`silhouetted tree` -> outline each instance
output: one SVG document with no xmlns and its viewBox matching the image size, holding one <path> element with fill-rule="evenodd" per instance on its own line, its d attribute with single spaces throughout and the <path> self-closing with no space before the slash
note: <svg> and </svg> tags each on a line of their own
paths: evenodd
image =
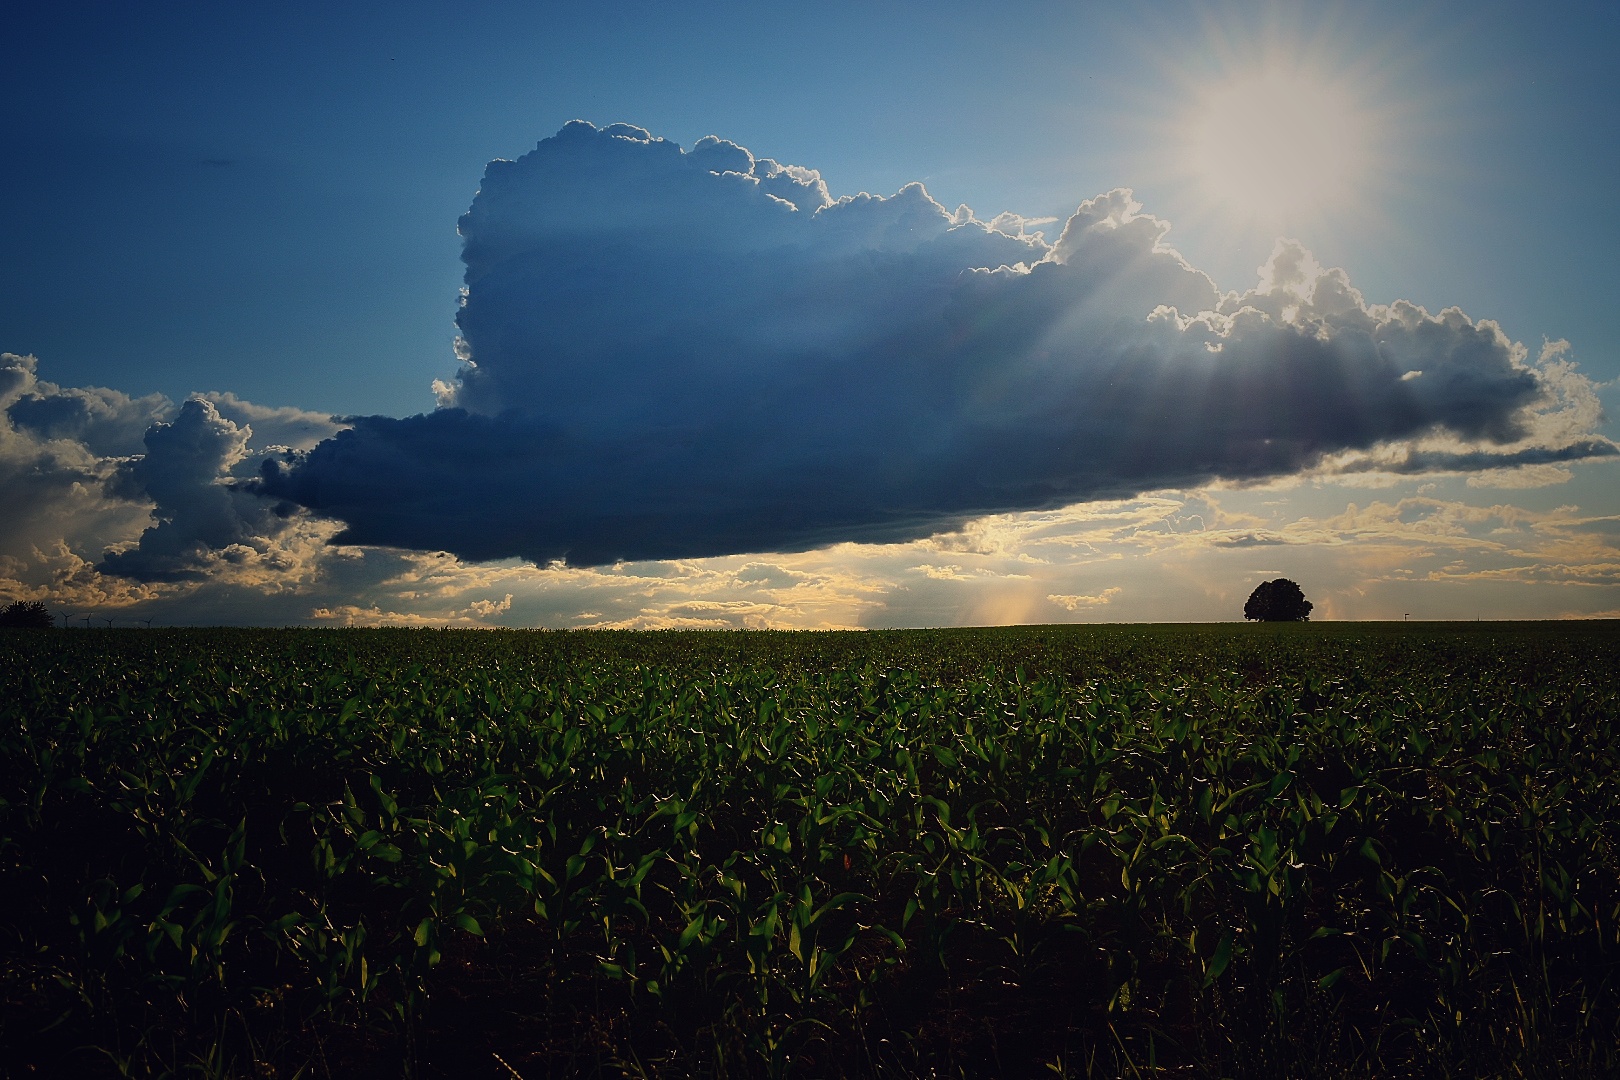
<svg viewBox="0 0 1620 1080">
<path fill-rule="evenodd" d="M 0 628 L 48 629 L 54 627 L 54 619 L 43 603 L 38 601 L 16 601 L 0 610 Z"/>
<path fill-rule="evenodd" d="M 1308 621 L 1313 604 L 1305 598 L 1299 585 L 1285 577 L 1274 580 L 1263 582 L 1254 589 L 1245 605 L 1244 613 L 1245 619 L 1260 621 Z"/>
</svg>

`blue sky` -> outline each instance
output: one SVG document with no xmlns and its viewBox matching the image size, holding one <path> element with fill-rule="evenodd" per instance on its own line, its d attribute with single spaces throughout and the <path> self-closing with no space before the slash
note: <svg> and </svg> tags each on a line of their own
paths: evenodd
<svg viewBox="0 0 1620 1080">
<path fill-rule="evenodd" d="M 258 433 L 240 449 L 214 427 L 221 467 L 202 504 L 165 503 L 150 443 L 25 425 L 10 433 L 21 462 L 45 435 L 81 444 L 79 485 L 100 484 L 96 505 L 73 506 L 7 472 L 8 497 L 33 515 L 0 539 L 0 593 L 169 621 L 795 625 L 1232 617 L 1256 574 L 1290 573 L 1336 617 L 1387 617 L 1417 606 L 1437 617 L 1536 617 L 1620 611 L 1614 465 L 1591 454 L 1531 465 L 1327 476 L 1315 459 L 1262 476 L 1155 474 L 1141 490 L 1072 487 L 1072 508 L 968 500 L 911 532 L 736 532 L 619 567 L 534 567 L 539 545 L 434 553 L 452 533 L 372 533 L 382 546 L 335 545 L 331 508 L 304 502 L 295 529 L 262 524 L 264 496 L 211 490 L 270 438 L 313 448 L 326 414 L 404 417 L 434 409 L 433 380 L 455 384 L 458 293 L 466 267 L 456 229 L 493 158 L 520 158 L 572 120 L 633 124 L 686 149 L 714 133 L 765 158 L 818 170 L 831 195 L 891 195 L 917 180 L 946 211 L 966 203 L 982 223 L 1013 210 L 1053 241 L 1080 202 L 1121 187 L 1171 228 L 1163 240 L 1225 292 L 1251 290 L 1279 235 L 1294 237 L 1324 267 L 1342 267 L 1370 304 L 1404 301 L 1491 320 L 1537 364 L 1545 341 L 1566 341 L 1590 396 L 1614 410 L 1620 366 L 1613 177 L 1620 174 L 1620 95 L 1609 73 L 1620 17 L 1612 5 L 1158 5 L 824 5 L 787 9 L 758 5 L 398 5 L 386 13 L 338 5 L 40 5 L 14 17 L 0 176 L 0 350 L 38 357 L 29 377 L 63 388 L 105 387 L 149 406 L 108 405 L 131 433 L 149 421 L 181 426 L 188 395 L 215 392 L 214 416 Z M 1217 194 L 1187 160 L 1188 129 L 1206 98 L 1280 63 L 1299 86 L 1341 90 L 1361 128 L 1344 190 L 1268 213 Z M 592 387 L 573 404 L 603 410 L 635 434 L 636 387 Z M 787 456 L 765 490 L 785 499 L 821 459 Z M 1536 445 L 1620 436 L 1613 419 L 1589 418 Z M 107 555 L 141 542 L 148 569 L 130 577 Z M 256 553 L 177 568 L 195 546 Z M 776 558 L 755 536 L 800 549 L 816 535 L 830 543 Z M 869 499 L 911 505 L 893 488 Z"/>
</svg>

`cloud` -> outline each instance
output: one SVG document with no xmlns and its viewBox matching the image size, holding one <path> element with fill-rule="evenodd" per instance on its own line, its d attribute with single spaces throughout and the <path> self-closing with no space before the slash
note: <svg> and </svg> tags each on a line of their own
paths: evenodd
<svg viewBox="0 0 1620 1080">
<path fill-rule="evenodd" d="M 1284 545 L 1290 542 L 1286 538 L 1270 533 L 1255 531 L 1234 534 L 1218 535 L 1207 542 L 1216 547 L 1235 548 L 1258 547 Z"/>
<path fill-rule="evenodd" d="M 3 576 L 19 583 L 11 593 L 26 592 L 20 567 L 38 562 L 49 575 L 63 570 L 64 562 L 55 553 L 65 537 L 107 541 L 124 536 L 145 514 L 144 509 L 106 492 L 106 485 L 116 472 L 118 458 L 109 456 L 139 445 L 140 434 L 169 402 L 160 398 L 133 399 L 116 391 L 98 388 L 66 389 L 38 379 L 36 358 L 4 352 L 0 357 L 0 555 L 14 570 Z M 35 577 L 32 584 L 41 585 L 49 578 Z"/>
<path fill-rule="evenodd" d="M 1164 243 L 1167 228 L 1121 189 L 1082 203 L 1051 244 L 1012 214 L 981 222 L 966 207 L 948 212 L 915 183 L 888 197 L 831 197 L 818 172 L 766 160 L 712 136 L 686 150 L 637 128 L 573 123 L 517 161 L 492 161 L 462 227 L 467 287 L 458 320 L 465 366 L 432 415 L 363 418 L 288 464 L 267 464 L 262 489 L 343 522 L 338 541 L 578 565 L 905 541 L 953 530 L 982 515 L 1300 473 L 1339 455 L 1376 453 L 1394 471 L 1497 469 L 1614 454 L 1564 398 L 1597 399 L 1558 354 L 1534 363 L 1492 323 L 1449 309 L 1434 316 L 1413 304 L 1369 305 L 1339 270 L 1322 269 L 1299 244 L 1280 242 L 1253 291 L 1226 295 Z"/>
<path fill-rule="evenodd" d="M 326 414 L 257 405 L 227 393 L 210 393 L 176 408 L 163 394 L 138 397 L 101 387 L 63 387 L 39 377 L 36 357 L 0 353 L 0 587 L 7 595 L 50 596 L 70 605 L 125 606 L 149 600 L 162 593 L 133 583 L 173 583 L 220 575 L 275 590 L 302 576 L 296 567 L 310 562 L 319 543 L 336 529 L 290 506 L 273 506 L 241 483 L 257 474 L 265 453 L 251 451 L 249 442 L 306 450 L 341 427 Z"/>
<path fill-rule="evenodd" d="M 151 500 L 154 521 L 133 546 L 108 550 L 100 568 L 103 572 L 144 581 L 202 581 L 216 557 L 229 562 L 247 561 L 264 552 L 270 538 L 284 530 L 288 511 L 271 505 L 229 475 L 247 456 L 251 431 L 222 416 L 211 399 L 195 397 L 186 401 L 173 421 L 153 423 L 144 436 L 145 454 L 124 462 L 110 486 L 113 492 L 133 501 Z"/>
<path fill-rule="evenodd" d="M 267 451 L 253 451 L 249 443 L 264 443 L 246 421 L 250 419 L 280 444 L 307 448 L 339 429 L 325 414 L 265 407 L 223 393 L 194 398 L 178 408 L 162 394 L 136 398 L 113 389 L 64 387 L 40 378 L 35 357 L 0 353 L 0 597 L 40 599 L 72 609 L 118 610 L 157 602 L 205 579 L 258 596 L 298 591 L 320 574 L 335 526 L 293 506 L 267 502 L 243 482 L 256 476 Z M 232 621 L 229 609 L 218 609 L 221 619 Z"/>
<path fill-rule="evenodd" d="M 1105 589 L 1097 595 L 1051 594 L 1046 595 L 1047 600 L 1071 612 L 1078 611 L 1086 608 L 1110 604 L 1124 589 L 1116 586 Z"/>
<path fill-rule="evenodd" d="M 424 628 L 441 627 L 487 627 L 511 609 L 513 593 L 506 593 L 502 600 L 476 599 L 464 609 L 440 614 L 384 610 L 375 604 L 368 608 L 350 604 L 316 607 L 309 617 L 316 622 L 351 627 L 370 627 L 383 626 Z"/>
<path fill-rule="evenodd" d="M 168 415 L 173 405 L 166 396 L 155 394 L 135 399 L 120 391 L 100 387 L 66 388 L 38 379 L 36 357 L 0 353 L 0 405 L 11 428 L 38 441 L 68 441 L 82 444 L 91 454 L 102 456 L 140 453 L 142 437 L 151 423 Z"/>
<path fill-rule="evenodd" d="M 292 407 L 269 407 L 246 401 L 229 392 L 212 391 L 199 396 L 211 403 L 219 416 L 249 431 L 251 444 L 257 448 L 284 447 L 295 450 L 306 450 L 337 433 L 344 426 L 340 421 L 328 414 Z"/>
</svg>

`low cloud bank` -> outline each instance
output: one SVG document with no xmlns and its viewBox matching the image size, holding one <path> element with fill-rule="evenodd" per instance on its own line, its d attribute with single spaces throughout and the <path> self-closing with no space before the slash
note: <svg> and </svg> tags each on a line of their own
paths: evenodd
<svg viewBox="0 0 1620 1080">
<path fill-rule="evenodd" d="M 0 563 L 30 558 L 35 550 L 49 551 L 66 537 L 104 542 L 122 535 L 141 512 L 106 492 L 122 455 L 140 452 L 144 432 L 172 406 L 168 399 L 156 395 L 134 399 L 119 391 L 102 388 L 66 388 L 39 378 L 35 357 L 0 352 Z"/>
<path fill-rule="evenodd" d="M 431 415 L 365 418 L 293 460 L 265 464 L 261 490 L 344 522 L 338 541 L 575 564 L 807 549 L 840 541 L 903 541 L 953 529 L 973 517 L 1225 481 L 1255 480 L 1318 468 L 1331 456 L 1409 444 L 1397 467 L 1482 469 L 1614 454 L 1614 444 L 1568 428 L 1569 410 L 1589 408 L 1590 384 L 1564 366 L 1531 364 L 1493 323 L 1407 304 L 1369 305 L 1339 270 L 1322 270 L 1299 244 L 1280 242 L 1253 291 L 1225 294 L 1164 243 L 1167 228 L 1120 189 L 1082 203 L 1051 244 L 1012 214 L 984 222 L 965 207 L 948 211 L 914 183 L 892 196 L 832 198 L 816 171 L 779 164 L 712 136 L 686 150 L 637 128 L 572 123 L 517 161 L 492 161 L 462 227 L 467 292 L 458 319 L 464 368 Z"/>
<path fill-rule="evenodd" d="M 265 499 L 255 491 L 263 462 L 309 449 L 341 429 L 331 416 L 294 408 L 261 406 L 222 392 L 196 396 L 178 406 L 161 394 L 133 397 L 115 389 L 64 387 L 40 378 L 35 357 L 0 353 L 0 582 L 15 581 L 20 592 L 31 568 L 52 567 L 53 587 L 58 594 L 105 596 L 97 573 L 140 582 L 196 582 L 215 574 L 222 564 L 262 564 L 269 554 L 283 571 L 288 559 L 273 550 L 297 508 Z"/>
</svg>

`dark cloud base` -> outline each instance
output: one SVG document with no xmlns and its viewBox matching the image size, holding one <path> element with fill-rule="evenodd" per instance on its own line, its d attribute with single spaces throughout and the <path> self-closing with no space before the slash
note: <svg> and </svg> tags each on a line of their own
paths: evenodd
<svg viewBox="0 0 1620 1080">
<path fill-rule="evenodd" d="M 410 418 L 365 417 L 288 468 L 280 460 L 267 461 L 261 490 L 346 522 L 337 542 L 449 551 L 476 561 L 517 555 L 542 564 L 559 558 L 575 565 L 814 548 L 841 541 L 900 542 L 951 530 L 973 516 L 1133 495 L 1149 488 L 1194 487 L 1213 479 L 1256 480 L 1312 467 L 1328 452 L 1365 448 L 1434 427 L 1434 420 L 1394 375 L 1384 380 L 1382 407 L 1354 412 L 1337 407 L 1355 377 L 1332 351 L 1311 339 L 1240 367 L 1194 356 L 1181 362 L 1148 354 L 1048 389 L 1047 397 L 1024 396 L 1015 422 L 943 405 L 935 415 L 910 415 L 851 376 L 730 418 L 724 426 L 640 432 L 639 437 L 593 440 L 514 410 L 491 417 L 452 408 Z M 1598 444 L 1526 455 L 1534 461 L 1590 456 L 1609 448 Z M 863 401 L 833 409 L 837 386 L 860 388 Z M 944 346 L 931 355 L 961 370 Z M 1469 464 L 1488 468 L 1493 455 L 1476 454 Z"/>
</svg>

